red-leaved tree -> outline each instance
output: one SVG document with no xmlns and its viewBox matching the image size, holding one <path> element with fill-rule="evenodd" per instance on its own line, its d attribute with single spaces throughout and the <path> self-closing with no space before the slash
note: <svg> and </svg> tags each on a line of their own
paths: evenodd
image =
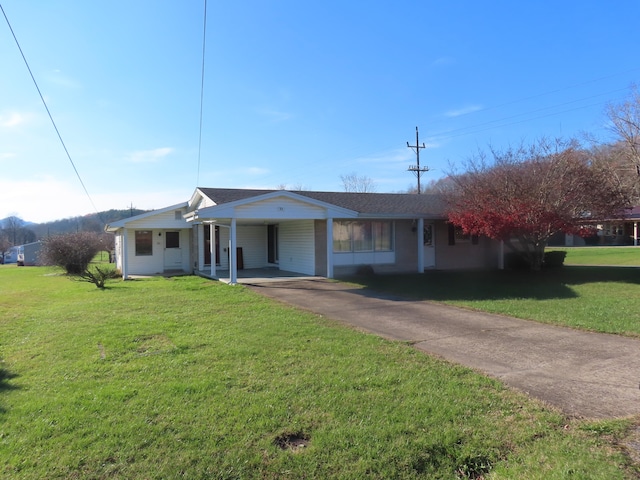
<svg viewBox="0 0 640 480">
<path fill-rule="evenodd" d="M 522 254 L 533 270 L 541 268 L 545 248 L 550 237 L 558 232 L 582 235 L 593 234 L 588 225 L 595 221 L 621 216 L 630 205 L 629 192 L 619 180 L 612 168 L 604 162 L 596 162 L 575 142 L 541 140 L 531 145 L 499 151 L 491 149 L 492 163 L 483 152 L 468 162 L 468 172 L 458 175 L 453 175 L 444 190 L 448 208 L 447 214 L 450 222 L 461 227 L 465 234 L 480 235 L 503 241 L 507 247 Z"/>
</svg>

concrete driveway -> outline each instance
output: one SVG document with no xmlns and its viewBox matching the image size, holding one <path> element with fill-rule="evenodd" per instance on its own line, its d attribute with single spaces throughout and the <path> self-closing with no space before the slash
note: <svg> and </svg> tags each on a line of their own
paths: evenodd
<svg viewBox="0 0 640 480">
<path fill-rule="evenodd" d="M 257 292 L 309 311 L 334 319 L 363 331 L 379 335 L 388 339 L 409 342 L 418 349 L 479 371 L 559 408 L 570 416 L 585 418 L 610 418 L 640 414 L 640 341 L 615 335 L 591 333 L 457 308 L 424 301 L 415 301 L 385 295 L 346 284 L 314 278 L 301 280 L 246 285 Z"/>
</svg>

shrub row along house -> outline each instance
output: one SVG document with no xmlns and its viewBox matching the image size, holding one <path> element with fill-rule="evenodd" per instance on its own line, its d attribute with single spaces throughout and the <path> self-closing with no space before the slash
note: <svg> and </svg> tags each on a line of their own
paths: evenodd
<svg viewBox="0 0 640 480">
<path fill-rule="evenodd" d="M 354 273 L 364 266 L 376 272 L 422 272 L 426 269 L 496 268 L 501 257 L 500 244 L 489 239 L 465 236 L 447 222 L 441 197 L 432 195 L 400 194 L 197 188 L 189 201 L 108 224 L 104 229 L 115 234 L 116 265 L 125 279 L 133 275 L 149 275 L 179 272 L 194 273 L 234 283 L 238 282 L 238 271 L 269 268 L 306 275 L 333 278 Z"/>
</svg>

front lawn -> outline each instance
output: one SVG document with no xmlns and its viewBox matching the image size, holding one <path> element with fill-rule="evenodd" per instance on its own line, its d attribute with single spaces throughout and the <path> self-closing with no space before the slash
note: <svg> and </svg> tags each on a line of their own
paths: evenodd
<svg viewBox="0 0 640 480">
<path fill-rule="evenodd" d="M 510 271 L 477 271 L 459 272 L 431 271 L 424 274 L 378 276 L 351 278 L 352 282 L 368 287 L 418 299 L 437 301 L 453 305 L 543 322 L 601 332 L 640 336 L 640 268 L 566 266 L 561 268 L 532 272 Z"/>
<path fill-rule="evenodd" d="M 51 268 L 0 266 L 0 477 L 10 479 L 73 478 L 306 479 L 417 478 L 541 478 L 632 478 L 636 471 L 614 442 L 630 424 L 626 420 L 591 422 L 573 420 L 472 371 L 430 357 L 406 345 L 359 333 L 323 318 L 278 304 L 240 286 L 233 287 L 196 277 L 158 278 L 110 283 L 104 292 L 89 284 L 72 281 Z"/>
<path fill-rule="evenodd" d="M 640 266 L 640 247 L 628 247 L 621 246 L 617 247 L 558 247 L 548 248 L 547 251 L 563 251 L 568 252 L 564 263 L 568 265 L 615 266 Z"/>
</svg>

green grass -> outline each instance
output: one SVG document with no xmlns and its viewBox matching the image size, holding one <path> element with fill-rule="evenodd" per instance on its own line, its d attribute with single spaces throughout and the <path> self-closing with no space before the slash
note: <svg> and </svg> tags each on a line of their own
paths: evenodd
<svg viewBox="0 0 640 480">
<path fill-rule="evenodd" d="M 350 279 L 355 283 L 372 288 L 418 299 L 442 302 L 452 305 L 587 330 L 633 336 L 640 336 L 640 269 L 611 267 L 566 266 L 558 269 L 544 270 L 540 272 L 492 271 L 452 272 L 434 271 L 419 275 L 361 277 Z"/>
<path fill-rule="evenodd" d="M 588 422 L 565 419 L 561 414 L 472 371 L 430 357 L 406 345 L 359 333 L 323 318 L 278 304 L 240 286 L 232 287 L 196 277 L 159 278 L 131 281 L 111 281 L 103 292 L 89 284 L 73 281 L 50 268 L 1 266 L 0 275 L 0 477 L 9 479 L 80 478 L 298 479 L 425 478 L 603 479 L 632 478 L 637 471 L 616 445 L 631 423 L 627 420 Z M 307 445 L 296 449 L 282 448 L 289 436 L 298 438 Z"/>
<path fill-rule="evenodd" d="M 624 247 L 568 247 L 548 248 L 547 251 L 566 251 L 567 253 L 565 260 L 565 265 L 580 265 L 633 266 L 640 266 L 640 247 Z"/>
</svg>

